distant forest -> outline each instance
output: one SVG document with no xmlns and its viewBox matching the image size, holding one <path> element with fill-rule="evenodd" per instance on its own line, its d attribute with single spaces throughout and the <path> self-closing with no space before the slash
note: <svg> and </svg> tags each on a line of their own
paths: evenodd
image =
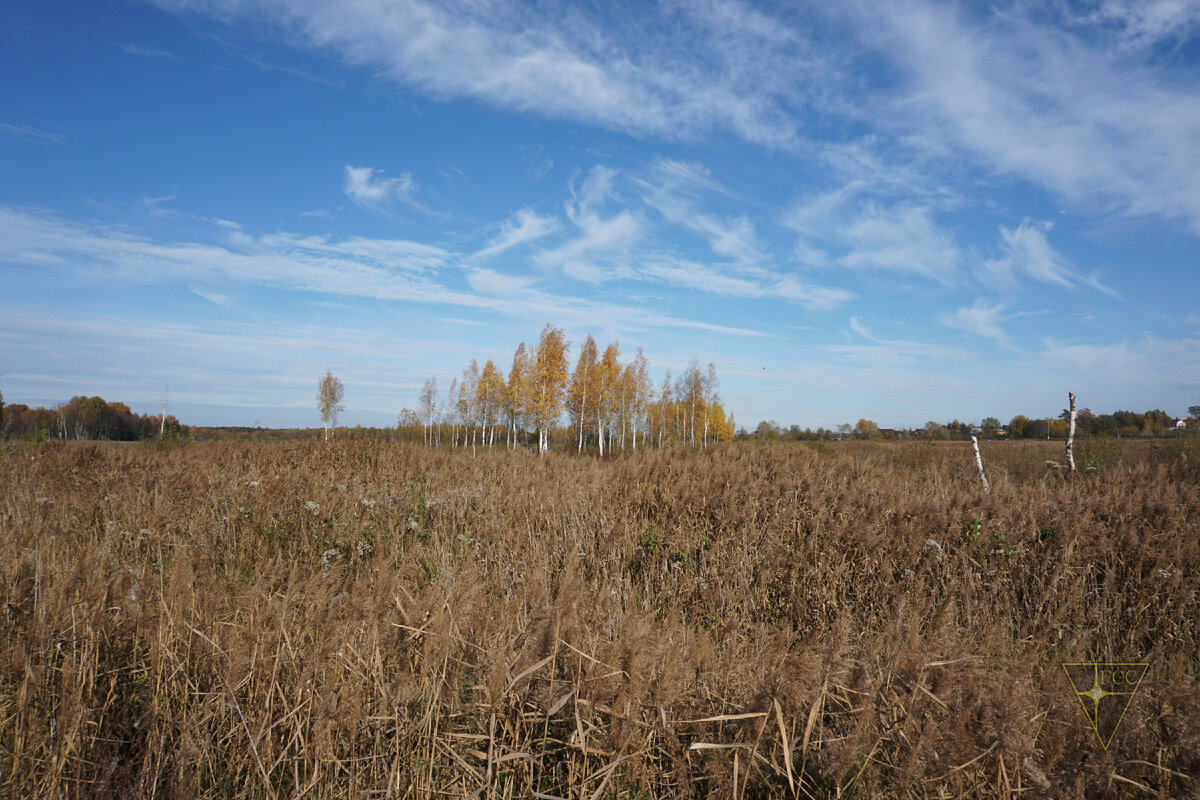
<svg viewBox="0 0 1200 800">
<path fill-rule="evenodd" d="M 118 441 L 131 441 L 164 435 L 180 437 L 189 435 L 189 429 L 172 416 L 140 415 L 134 413 L 124 403 L 108 402 L 97 396 L 90 397 L 78 396 L 52 409 L 31 407 L 18 403 L 5 406 L 0 395 L 0 430 L 5 438 L 22 437 L 47 440 L 52 438 L 75 439 L 102 439 Z"/>
<path fill-rule="evenodd" d="M 994 417 L 986 417 L 979 424 L 954 420 L 943 423 L 930 421 L 920 428 L 882 429 L 872 420 L 860 419 L 856 425 L 846 423 L 834 428 L 801 429 L 797 424 L 785 429 L 772 420 L 760 422 L 753 432 L 739 431 L 738 438 L 770 439 L 807 441 L 828 441 L 842 439 L 903 439 L 964 440 L 975 434 L 987 438 L 1020 439 L 1064 439 L 1068 429 L 1069 412 L 1065 410 L 1056 418 L 1032 418 L 1016 414 L 1006 426 Z M 1077 412 L 1076 436 L 1108 436 L 1120 438 L 1175 435 L 1200 431 L 1200 406 L 1190 406 L 1188 418 L 1176 418 L 1159 409 L 1139 413 L 1121 410 L 1106 414 L 1095 414 L 1087 407 Z"/>
<path fill-rule="evenodd" d="M 257 427 L 200 427 L 181 424 L 174 415 L 137 415 L 121 402 L 108 402 L 99 397 L 78 396 L 54 408 L 32 408 L 19 402 L 5 406 L 0 394 L 0 435 L 5 438 L 141 440 L 160 436 L 212 439 L 263 439 L 296 440 L 320 436 L 320 428 L 272 429 Z M 978 424 L 953 420 L 945 423 L 929 422 L 921 428 L 897 429 L 881 428 L 869 419 L 830 428 L 783 427 L 773 421 L 761 421 L 754 430 L 739 429 L 735 436 L 723 429 L 719 439 L 770 441 L 833 441 L 841 439 L 880 440 L 964 440 L 973 434 L 988 438 L 1023 439 L 1065 438 L 1067 427 L 1066 418 L 1033 418 L 1017 415 L 1006 426 L 990 416 Z M 1117 411 L 1110 414 L 1095 414 L 1085 408 L 1077 414 L 1077 436 L 1108 436 L 1121 438 L 1194 434 L 1200 432 L 1200 406 L 1192 406 L 1188 418 L 1174 418 L 1159 409 L 1145 412 Z M 342 428 L 340 436 L 396 441 L 428 441 L 429 431 L 412 412 L 402 415 L 396 428 Z M 555 446 L 574 444 L 579 431 L 575 422 L 552 428 L 550 437 Z M 447 442 L 455 442 L 454 423 L 448 420 L 434 425 L 446 428 Z"/>
</svg>

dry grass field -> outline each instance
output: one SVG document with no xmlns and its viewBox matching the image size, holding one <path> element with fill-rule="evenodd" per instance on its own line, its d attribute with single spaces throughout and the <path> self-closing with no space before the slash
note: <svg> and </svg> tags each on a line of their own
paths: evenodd
<svg viewBox="0 0 1200 800">
<path fill-rule="evenodd" d="M 1080 464 L 1093 467 L 1068 483 L 1043 460 L 1062 457 L 1062 443 L 984 443 L 991 492 L 982 493 L 968 443 L 737 446 L 617 455 L 611 460 L 520 451 L 467 452 L 371 443 L 198 443 L 172 449 L 93 443 L 8 444 L 0 456 L 0 791 L 5 797 L 316 798 L 1194 797 L 1200 790 L 1200 450 L 1181 442 L 1077 442 Z M 1059 663 L 1070 661 L 1147 662 L 1150 668 L 1107 751 L 1099 744 Z"/>
</svg>

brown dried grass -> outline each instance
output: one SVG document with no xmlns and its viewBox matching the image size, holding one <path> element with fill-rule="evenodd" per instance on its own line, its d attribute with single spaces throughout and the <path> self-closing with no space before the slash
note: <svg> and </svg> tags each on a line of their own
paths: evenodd
<svg viewBox="0 0 1200 800">
<path fill-rule="evenodd" d="M 0 562 L 0 792 L 9 797 L 928 797 L 1033 797 L 1184 796 L 1195 792 L 1200 766 L 1200 701 L 1197 697 L 1200 541 L 1200 455 L 1187 443 L 1080 443 L 1080 462 L 1096 468 L 1067 481 L 1044 466 L 1062 447 L 1043 443 L 983 444 L 992 492 L 981 494 L 968 444 L 735 447 L 641 452 L 606 461 L 508 451 L 469 453 L 350 441 L 333 445 L 208 443 L 170 450 L 93 443 L 10 448 L 1 455 Z M 1060 661 L 1149 661 L 1151 668 L 1107 753 L 1097 744 L 1059 667 Z"/>
</svg>

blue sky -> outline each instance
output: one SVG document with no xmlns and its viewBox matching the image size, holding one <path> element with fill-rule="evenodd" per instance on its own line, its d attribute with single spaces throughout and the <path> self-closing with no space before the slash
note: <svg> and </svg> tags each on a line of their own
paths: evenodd
<svg viewBox="0 0 1200 800">
<path fill-rule="evenodd" d="M 174 412 L 191 424 L 317 425 L 316 381 L 329 368 L 346 384 L 344 424 L 391 425 L 432 374 L 444 388 L 475 357 L 507 368 L 518 342 L 534 342 L 546 321 L 564 328 L 570 340 L 618 341 L 627 358 L 643 346 L 656 379 L 696 358 L 717 363 L 723 400 L 742 426 L 766 419 L 815 427 L 872 418 L 885 427 L 988 416 L 1057 415 L 1069 390 L 1096 411 L 1158 407 L 1178 416 L 1200 401 L 1200 6 L 1198 1 L 954 4 L 913 1 L 805 5 L 722 2 L 567 4 L 358 0 L 333 5 L 319 0 L 48 0 L 9 4 L 0 15 L 0 382 L 6 401 L 49 406 L 84 393 L 155 411 L 166 383 Z"/>
</svg>

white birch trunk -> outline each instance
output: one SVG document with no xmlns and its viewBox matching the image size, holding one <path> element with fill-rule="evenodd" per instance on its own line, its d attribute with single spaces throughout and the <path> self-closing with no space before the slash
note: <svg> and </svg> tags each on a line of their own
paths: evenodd
<svg viewBox="0 0 1200 800">
<path fill-rule="evenodd" d="M 160 438 L 164 435 L 165 429 L 165 421 L 167 405 L 169 387 L 164 387 L 162 412 L 160 420 Z"/>
<path fill-rule="evenodd" d="M 1075 473 L 1076 467 L 1073 452 L 1073 441 L 1076 430 L 1076 398 L 1074 394 L 1069 392 L 1069 424 L 1066 442 L 1066 453 L 1069 473 Z"/>
<path fill-rule="evenodd" d="M 976 464 L 984 492 L 987 493 L 990 489 L 988 481 L 985 474 L 978 443 L 976 436 L 972 435 L 971 439 L 973 447 Z"/>
</svg>

